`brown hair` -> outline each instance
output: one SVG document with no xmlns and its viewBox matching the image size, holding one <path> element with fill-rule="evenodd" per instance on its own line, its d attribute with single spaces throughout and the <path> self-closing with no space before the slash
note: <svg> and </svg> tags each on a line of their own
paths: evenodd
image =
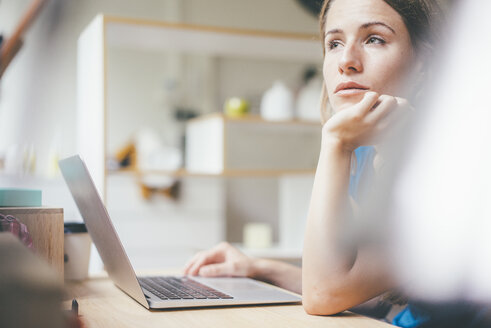
<svg viewBox="0 0 491 328">
<path fill-rule="evenodd" d="M 440 33 L 439 29 L 443 15 L 442 11 L 436 0 L 383 0 L 397 12 L 402 18 L 409 33 L 412 45 L 418 56 L 425 58 L 432 54 L 435 42 L 439 39 Z M 323 51 L 325 56 L 325 29 L 327 14 L 332 4 L 335 0 L 325 0 L 320 13 L 320 27 L 321 39 L 323 46 Z M 321 115 L 322 123 L 325 123 L 331 114 L 328 109 L 328 102 L 327 91 L 324 82 L 321 97 Z"/>
</svg>

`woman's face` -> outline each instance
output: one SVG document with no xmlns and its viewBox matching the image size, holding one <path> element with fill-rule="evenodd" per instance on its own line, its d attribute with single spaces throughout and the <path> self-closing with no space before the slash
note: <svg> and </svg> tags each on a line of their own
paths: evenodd
<svg viewBox="0 0 491 328">
<path fill-rule="evenodd" d="M 381 94 L 405 97 L 401 92 L 407 71 L 414 62 L 414 55 L 409 33 L 401 17 L 395 10 L 382 0 L 336 0 L 332 3 L 327 15 L 325 30 L 325 46 L 326 52 L 324 60 L 323 72 L 330 104 L 335 112 L 359 102 L 367 90 L 375 91 Z"/>
</svg>

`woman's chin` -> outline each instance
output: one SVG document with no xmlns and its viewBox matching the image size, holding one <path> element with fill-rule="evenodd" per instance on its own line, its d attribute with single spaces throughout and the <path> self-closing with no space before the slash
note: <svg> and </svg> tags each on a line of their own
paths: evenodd
<svg viewBox="0 0 491 328">
<path fill-rule="evenodd" d="M 348 97 L 345 96 L 341 97 L 336 97 L 339 98 L 335 100 L 335 110 L 336 112 L 352 106 L 358 103 L 363 99 L 364 95 L 364 93 L 357 93 L 359 94 L 355 94 Z"/>
</svg>

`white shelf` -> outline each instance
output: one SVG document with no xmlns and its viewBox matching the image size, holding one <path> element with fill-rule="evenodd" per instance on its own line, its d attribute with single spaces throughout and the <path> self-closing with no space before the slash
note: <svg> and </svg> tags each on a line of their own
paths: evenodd
<svg viewBox="0 0 491 328">
<path fill-rule="evenodd" d="M 321 137 L 321 125 L 317 123 L 300 123 L 296 121 L 276 122 L 272 123 L 258 118 L 236 119 L 230 119 L 223 115 L 209 115 L 189 121 L 186 128 L 186 150 L 185 154 L 187 171 L 194 173 L 225 175 L 239 174 L 274 175 L 294 174 L 294 172 L 313 173 L 317 163 Z"/>
<path fill-rule="evenodd" d="M 126 47 L 154 50 L 196 53 L 219 56 L 233 56 L 308 61 L 319 62 L 322 57 L 321 43 L 316 35 L 291 33 L 286 33 L 255 30 L 226 28 L 198 25 L 183 24 L 135 19 L 110 16 L 103 16 L 106 32 L 106 43 L 111 46 Z"/>
<path fill-rule="evenodd" d="M 150 170 L 128 169 L 123 169 L 121 170 L 113 170 L 107 171 L 107 175 L 133 175 L 137 176 L 148 175 L 157 175 L 179 177 L 185 178 L 186 177 L 262 177 L 279 177 L 289 175 L 293 176 L 298 175 L 311 175 L 315 174 L 315 169 L 309 170 L 310 169 L 302 170 L 281 170 L 277 169 L 271 170 L 227 170 L 220 173 L 195 173 L 184 170 L 186 169 L 181 169 L 173 171 L 159 170 Z"/>
</svg>

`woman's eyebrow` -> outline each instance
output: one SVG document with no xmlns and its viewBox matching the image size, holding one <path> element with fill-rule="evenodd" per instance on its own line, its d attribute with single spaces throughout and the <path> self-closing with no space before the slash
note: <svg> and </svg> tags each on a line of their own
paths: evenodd
<svg viewBox="0 0 491 328">
<path fill-rule="evenodd" d="M 362 25 L 361 26 L 360 28 L 362 29 L 366 29 L 372 26 L 376 26 L 377 25 L 385 27 L 390 30 L 393 34 L 396 34 L 395 30 L 391 27 L 385 23 L 379 21 L 375 21 L 373 22 L 369 22 Z"/>
<path fill-rule="evenodd" d="M 340 29 L 333 29 L 328 31 L 327 30 L 326 35 L 340 33 L 344 32 Z"/>
<path fill-rule="evenodd" d="M 359 27 L 361 28 L 359 29 L 366 29 L 372 26 L 376 26 L 377 25 L 382 26 L 388 29 L 394 34 L 396 34 L 395 30 L 387 24 L 380 21 L 376 21 L 372 22 L 365 23 Z M 339 33 L 343 33 L 343 30 L 342 30 L 338 28 L 334 28 L 336 29 L 332 29 L 326 32 L 326 35 Z"/>
</svg>

